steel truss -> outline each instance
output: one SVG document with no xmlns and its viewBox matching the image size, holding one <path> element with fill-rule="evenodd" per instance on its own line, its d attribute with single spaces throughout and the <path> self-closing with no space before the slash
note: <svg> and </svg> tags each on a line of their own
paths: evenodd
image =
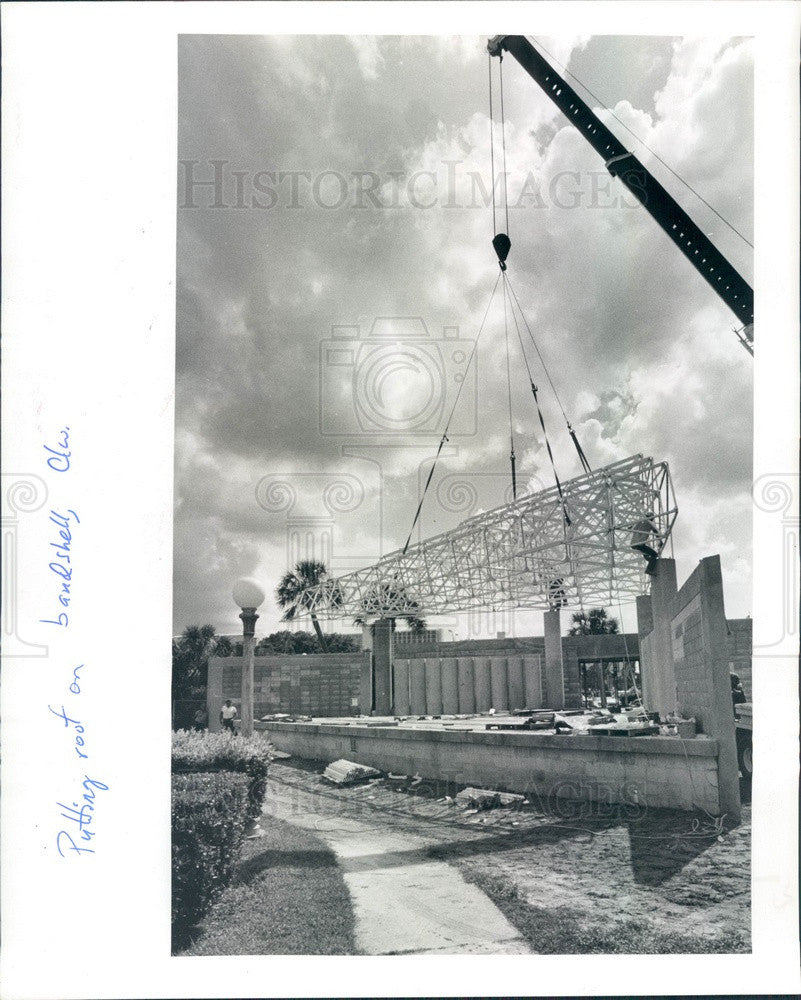
<svg viewBox="0 0 801 1000">
<path fill-rule="evenodd" d="M 325 582 L 304 592 L 304 611 L 325 619 L 370 619 L 438 614 L 475 609 L 546 609 L 571 604 L 581 606 L 609 605 L 645 592 L 644 558 L 630 547 L 632 528 L 650 510 L 664 548 L 678 513 L 667 464 L 638 455 L 561 483 L 561 497 L 556 485 L 468 519 L 454 529 L 382 558 L 374 565 Z"/>
</svg>

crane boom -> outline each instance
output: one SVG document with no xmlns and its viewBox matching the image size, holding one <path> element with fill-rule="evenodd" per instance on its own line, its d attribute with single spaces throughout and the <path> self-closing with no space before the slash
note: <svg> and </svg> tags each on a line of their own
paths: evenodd
<svg viewBox="0 0 801 1000">
<path fill-rule="evenodd" d="M 562 77 L 522 35 L 499 36 L 490 39 L 487 47 L 490 55 L 502 57 L 503 50 L 509 51 L 604 160 L 606 168 L 626 186 L 695 268 L 701 274 L 744 325 L 743 333 L 748 342 L 743 344 L 749 349 L 753 338 L 753 289 L 648 170 L 612 133 Z"/>
</svg>

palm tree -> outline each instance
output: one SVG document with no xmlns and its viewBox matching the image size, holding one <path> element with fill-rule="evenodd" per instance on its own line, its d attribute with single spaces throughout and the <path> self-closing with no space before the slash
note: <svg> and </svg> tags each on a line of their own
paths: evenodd
<svg viewBox="0 0 801 1000">
<path fill-rule="evenodd" d="M 568 635 L 618 634 L 619 626 L 617 619 L 608 617 L 605 608 L 595 608 L 587 612 L 581 611 L 575 612 L 572 616 L 573 626 L 568 630 Z"/>
<path fill-rule="evenodd" d="M 338 592 L 334 581 L 328 580 L 328 570 L 323 562 L 314 560 L 301 560 L 296 564 L 295 569 L 284 574 L 276 590 L 277 600 L 280 607 L 285 609 L 282 621 L 293 621 L 298 614 L 308 610 L 319 643 L 323 652 L 328 652 L 327 644 L 316 615 L 311 609 L 312 600 L 308 592 L 312 588 L 328 583 L 330 591 L 327 595 L 329 602 L 336 603 Z"/>
<path fill-rule="evenodd" d="M 428 627 L 425 619 L 418 614 L 420 607 L 419 603 L 407 594 L 404 586 L 389 582 L 378 585 L 362 602 L 364 611 L 354 619 L 354 625 L 361 626 L 367 624 L 368 617 L 382 619 L 391 618 L 393 632 L 398 618 L 405 620 L 409 628 L 415 632 L 422 632 Z M 399 614 L 389 614 L 392 612 L 403 612 Z"/>
<path fill-rule="evenodd" d="M 205 702 L 208 673 L 208 662 L 211 655 L 226 655 L 226 644 L 230 650 L 230 642 L 224 637 L 217 636 L 215 628 L 207 624 L 202 626 L 195 625 L 187 626 L 181 636 L 173 640 L 172 649 L 172 679 L 173 725 L 180 726 L 192 724 L 188 713 L 196 703 Z"/>
</svg>

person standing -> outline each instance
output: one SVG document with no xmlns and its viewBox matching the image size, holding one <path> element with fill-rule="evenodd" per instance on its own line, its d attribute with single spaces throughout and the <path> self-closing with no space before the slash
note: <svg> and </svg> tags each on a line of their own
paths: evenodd
<svg viewBox="0 0 801 1000">
<path fill-rule="evenodd" d="M 220 721 L 224 730 L 234 733 L 234 720 L 237 715 L 237 709 L 232 703 L 230 699 L 225 701 L 220 712 Z"/>
<path fill-rule="evenodd" d="M 657 544 L 660 536 L 654 521 L 654 512 L 650 510 L 645 512 L 644 517 L 633 526 L 630 547 L 644 556 L 647 561 L 645 572 L 649 575 L 654 575 L 658 554 L 652 543 L 652 536 Z"/>
<path fill-rule="evenodd" d="M 730 677 L 732 700 L 734 706 L 747 702 L 747 697 L 738 675 L 734 672 L 730 670 Z"/>
</svg>

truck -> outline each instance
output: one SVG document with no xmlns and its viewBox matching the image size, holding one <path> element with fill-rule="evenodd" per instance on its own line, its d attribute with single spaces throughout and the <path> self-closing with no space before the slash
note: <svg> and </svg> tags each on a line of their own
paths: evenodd
<svg viewBox="0 0 801 1000">
<path fill-rule="evenodd" d="M 753 771 L 752 754 L 752 702 L 744 702 L 734 706 L 735 714 L 735 732 L 738 762 L 741 774 L 744 779 L 751 780 Z"/>
</svg>

